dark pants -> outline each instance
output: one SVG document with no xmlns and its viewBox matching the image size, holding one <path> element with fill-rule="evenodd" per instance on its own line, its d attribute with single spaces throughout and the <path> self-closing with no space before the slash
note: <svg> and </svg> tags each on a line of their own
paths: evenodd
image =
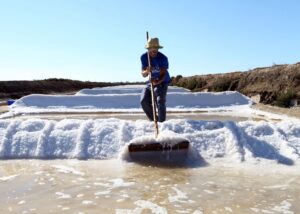
<svg viewBox="0 0 300 214">
<path fill-rule="evenodd" d="M 158 121 L 158 122 L 162 122 L 166 120 L 166 97 L 168 86 L 168 84 L 161 84 L 154 87 L 155 102 L 157 103 Z M 152 121 L 154 120 L 153 115 L 152 100 L 151 95 L 151 87 L 152 86 L 148 85 L 143 89 L 141 96 L 141 105 L 145 113 L 150 121 Z"/>
</svg>

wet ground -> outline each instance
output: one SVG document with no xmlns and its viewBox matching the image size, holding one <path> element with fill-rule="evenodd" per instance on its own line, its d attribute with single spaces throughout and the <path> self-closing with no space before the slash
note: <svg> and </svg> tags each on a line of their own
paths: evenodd
<svg viewBox="0 0 300 214">
<path fill-rule="evenodd" d="M 38 113 L 24 114 L 12 116 L 5 117 L 5 119 L 30 119 L 34 118 L 54 120 L 71 119 L 80 119 L 84 120 L 91 119 L 100 119 L 113 118 L 136 121 L 137 120 L 148 120 L 144 113 L 134 112 L 76 112 L 72 113 L 64 112 L 57 112 L 55 113 Z M 266 117 L 266 115 L 253 114 L 237 115 L 233 112 L 227 111 L 229 112 L 215 112 L 200 111 L 196 112 L 167 112 L 167 120 L 172 119 L 182 119 L 195 120 L 214 121 L 218 120 L 219 121 L 234 121 L 236 122 L 249 120 L 260 121 L 271 121 L 275 122 L 282 121 L 276 117 L 274 118 L 270 117 Z M 4 113 L 8 110 L 8 106 L 0 106 L 0 114 Z"/>
<path fill-rule="evenodd" d="M 282 114 L 286 115 L 300 119 L 300 106 L 288 108 L 283 108 L 269 105 L 259 104 L 255 104 L 257 105 L 253 105 L 252 108 L 264 111 L 278 114 Z"/>
<path fill-rule="evenodd" d="M 130 114 L 126 113 L 73 113 L 53 114 L 45 114 L 47 113 L 42 114 L 20 115 L 13 118 L 28 119 L 36 118 L 45 119 L 57 120 L 68 119 L 97 119 L 114 118 L 128 120 L 147 120 L 147 117 L 142 113 L 134 113 Z M 167 121 L 169 119 L 180 119 L 203 120 L 214 120 L 225 121 L 229 120 L 236 121 L 243 121 L 248 120 L 254 118 L 244 117 L 239 117 L 227 115 L 220 115 L 206 114 L 206 112 L 200 112 L 196 113 L 168 113 L 167 117 Z M 259 120 L 263 120 L 262 116 L 255 119 Z"/>
<path fill-rule="evenodd" d="M 277 115 L 284 115 L 293 117 L 300 118 L 300 108 L 289 108 L 291 109 L 275 107 L 261 104 L 257 104 L 250 107 L 253 109 L 258 110 L 264 111 L 259 114 L 251 114 L 247 113 L 243 114 L 229 111 L 221 112 L 223 111 L 210 112 L 206 111 L 184 112 L 167 112 L 167 119 L 187 119 L 198 120 L 213 121 L 217 120 L 222 121 L 236 121 L 236 122 L 249 120 L 260 121 L 269 121 L 276 122 L 281 121 L 280 116 Z M 68 112 L 54 112 L 52 113 L 38 113 L 24 114 L 12 116 L 4 117 L 7 119 L 28 119 L 35 118 L 56 120 L 69 119 L 93 119 L 114 118 L 128 120 L 148 120 L 144 113 L 138 112 Z M 0 105 L 0 115 L 9 111 L 9 107 L 6 105 Z M 278 116 L 273 117 L 270 115 L 267 116 L 264 112 L 272 113 Z"/>
<path fill-rule="evenodd" d="M 92 213 L 178 213 L 211 214 L 234 213 L 300 213 L 300 173 L 299 166 L 290 167 L 278 165 L 274 167 L 262 166 L 246 166 L 242 164 L 227 166 L 216 164 L 210 166 L 177 168 L 171 167 L 148 166 L 119 160 L 90 160 L 86 161 L 66 160 L 1 160 L 0 165 L 0 213 Z"/>
<path fill-rule="evenodd" d="M 7 105 L 0 105 L 0 114 L 3 113 L 7 112 L 9 109 Z"/>
</svg>

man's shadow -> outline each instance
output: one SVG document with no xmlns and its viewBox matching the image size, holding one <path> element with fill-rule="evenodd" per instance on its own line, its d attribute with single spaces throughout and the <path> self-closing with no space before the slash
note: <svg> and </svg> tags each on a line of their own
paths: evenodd
<svg viewBox="0 0 300 214">
<path fill-rule="evenodd" d="M 189 144 L 189 148 L 184 150 L 175 150 L 163 151 L 141 152 L 128 152 L 124 159 L 129 162 L 134 162 L 138 164 L 148 166 L 152 166 L 164 168 L 194 168 L 207 166 L 208 164 L 198 152 L 190 145 Z"/>
</svg>

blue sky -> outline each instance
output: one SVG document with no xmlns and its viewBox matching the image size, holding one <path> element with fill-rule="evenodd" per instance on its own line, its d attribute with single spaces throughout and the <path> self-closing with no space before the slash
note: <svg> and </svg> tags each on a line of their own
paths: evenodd
<svg viewBox="0 0 300 214">
<path fill-rule="evenodd" d="M 146 31 L 149 31 L 151 37 L 158 37 L 164 48 L 160 51 L 168 56 L 170 67 L 169 71 L 171 76 L 181 75 L 186 76 L 237 71 L 244 71 L 257 67 L 270 66 L 274 64 L 296 63 L 300 61 L 300 15 L 299 11 L 300 2 L 296 0 L 218 0 L 188 0 L 184 1 L 158 0 L 147 1 L 141 0 L 41 0 L 14 0 L 10 1 L 0 0 L 0 80 L 32 80 L 50 78 L 64 78 L 88 81 L 143 81 L 140 72 L 140 55 L 145 52 Z"/>
</svg>

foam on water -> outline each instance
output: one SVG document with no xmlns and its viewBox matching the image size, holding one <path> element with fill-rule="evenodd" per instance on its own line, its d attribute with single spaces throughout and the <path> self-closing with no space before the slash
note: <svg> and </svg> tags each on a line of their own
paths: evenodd
<svg viewBox="0 0 300 214">
<path fill-rule="evenodd" d="M 7 176 L 1 177 L 0 178 L 0 182 L 4 182 L 9 181 L 14 179 L 18 176 L 20 175 L 16 174 L 14 175 Z"/>
<path fill-rule="evenodd" d="M 143 139 L 148 140 L 154 138 L 154 130 L 153 123 L 144 120 L 130 121 L 110 118 L 112 119 L 81 120 L 67 119 L 59 121 L 35 119 L 21 120 L 0 120 L 0 159 L 21 158 L 29 158 L 48 159 L 55 158 L 96 159 L 107 159 L 118 158 L 123 151 L 127 148 L 128 143 L 137 139 Z M 186 139 L 190 142 L 191 149 L 200 157 L 205 161 L 210 162 L 219 158 L 225 158 L 235 163 L 246 162 L 258 163 L 262 160 L 266 160 L 291 165 L 300 160 L 300 124 L 294 121 L 288 121 L 276 123 L 247 121 L 243 122 L 235 122 L 180 120 L 170 120 L 159 124 L 161 134 L 158 138 L 163 140 Z M 60 169 L 68 171 L 70 169 Z"/>
<path fill-rule="evenodd" d="M 143 213 L 143 210 L 151 210 L 151 213 L 158 214 L 166 214 L 168 213 L 166 208 L 160 206 L 149 201 L 141 200 L 139 200 L 134 203 L 138 207 L 132 210 L 128 209 L 116 209 L 116 213 L 119 214 L 128 214 Z"/>
</svg>

